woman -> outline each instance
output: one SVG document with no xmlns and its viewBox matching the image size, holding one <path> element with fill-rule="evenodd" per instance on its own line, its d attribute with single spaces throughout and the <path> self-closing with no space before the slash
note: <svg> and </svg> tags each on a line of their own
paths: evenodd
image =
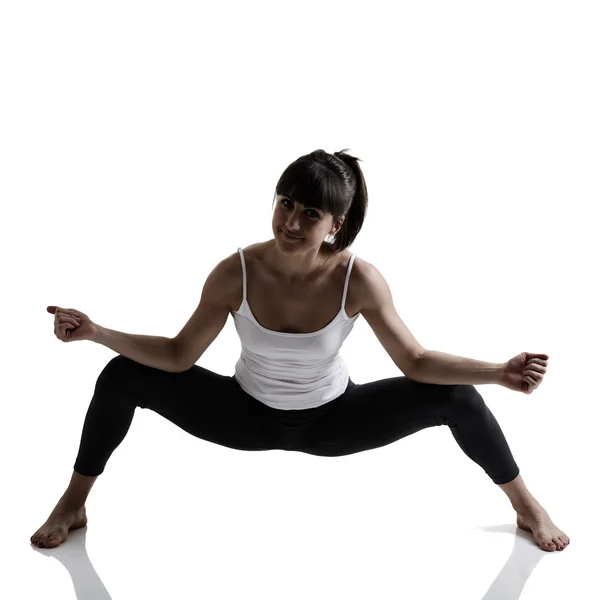
<svg viewBox="0 0 600 600">
<path fill-rule="evenodd" d="M 63 341 L 89 339 L 105 345 L 118 353 L 99 375 L 85 421 L 71 483 L 46 522 L 30 539 L 36 547 L 56 547 L 66 539 L 69 530 L 86 525 L 85 502 L 94 482 L 129 429 L 136 407 L 152 409 L 196 437 L 232 448 L 257 451 L 278 449 L 322 456 L 339 456 L 381 447 L 429 426 L 447 425 L 463 451 L 506 493 L 517 513 L 517 526 L 532 532 L 536 543 L 546 551 L 565 548 L 569 541 L 527 489 L 499 425 L 473 383 L 497 383 L 528 394 L 541 383 L 549 356 L 524 353 L 504 364 L 496 365 L 424 350 L 395 311 L 389 287 L 378 269 L 347 251 L 362 227 L 369 197 L 358 159 L 342 151 L 331 155 L 320 149 L 290 163 L 277 184 L 272 225 L 274 238 L 239 250 L 220 262 L 206 279 L 198 308 L 176 338 L 131 335 L 99 327 L 80 311 L 50 306 L 47 310 L 55 315 L 55 334 Z M 406 375 L 355 385 L 338 351 L 361 313 L 395 363 Z M 243 347 L 233 376 L 219 375 L 195 364 L 224 326 L 231 313 Z"/>
</svg>

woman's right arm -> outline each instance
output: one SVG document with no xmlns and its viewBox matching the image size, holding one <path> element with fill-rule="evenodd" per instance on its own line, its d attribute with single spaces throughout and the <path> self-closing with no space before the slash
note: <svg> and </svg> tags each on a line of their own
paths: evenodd
<svg viewBox="0 0 600 600">
<path fill-rule="evenodd" d="M 173 338 L 154 336 L 130 334 L 113 330 L 96 325 L 97 332 L 92 341 L 101 344 L 126 357 L 138 363 L 168 372 L 181 372 L 178 356 Z"/>
<path fill-rule="evenodd" d="M 129 334 L 102 327 L 93 322 L 88 315 L 77 309 L 60 307 L 52 305 L 47 307 L 47 312 L 54 314 L 54 333 L 59 340 L 66 343 L 76 341 L 90 340 L 106 346 L 119 354 L 141 364 L 169 372 L 181 372 L 179 356 L 175 349 L 176 345 L 174 339 L 160 336 L 153 336 Z"/>
<path fill-rule="evenodd" d="M 240 259 L 237 251 L 220 262 L 209 275 L 204 285 L 201 300 L 195 312 L 175 338 L 130 334 L 109 329 L 93 323 L 89 317 L 80 311 L 53 306 L 48 306 L 47 311 L 55 315 L 55 335 L 63 342 L 90 340 L 103 345 L 124 356 L 138 363 L 165 371 L 178 373 L 190 369 L 223 329 L 231 309 L 231 297 L 239 278 Z"/>
<path fill-rule="evenodd" d="M 231 300 L 239 285 L 240 255 L 236 252 L 218 263 L 208 276 L 204 285 L 199 305 L 182 330 L 173 338 L 128 334 L 96 326 L 98 331 L 93 340 L 139 363 L 169 372 L 182 372 L 191 368 L 224 328 L 231 309 Z"/>
</svg>

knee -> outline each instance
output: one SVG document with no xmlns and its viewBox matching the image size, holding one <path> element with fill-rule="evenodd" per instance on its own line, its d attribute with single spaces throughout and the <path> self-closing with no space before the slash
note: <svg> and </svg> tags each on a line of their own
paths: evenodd
<svg viewBox="0 0 600 600">
<path fill-rule="evenodd" d="M 468 384 L 461 384 L 459 385 L 452 385 L 450 392 L 451 403 L 457 407 L 469 410 L 480 410 L 485 404 L 483 398 L 474 385 Z"/>
<path fill-rule="evenodd" d="M 111 359 L 106 365 L 101 373 L 107 372 L 111 372 L 123 369 L 131 360 L 124 356 L 119 354 Z"/>
<path fill-rule="evenodd" d="M 108 362 L 98 377 L 97 384 L 104 385 L 109 382 L 112 382 L 116 380 L 122 381 L 126 373 L 130 371 L 133 365 L 138 364 L 123 355 L 117 355 Z"/>
</svg>

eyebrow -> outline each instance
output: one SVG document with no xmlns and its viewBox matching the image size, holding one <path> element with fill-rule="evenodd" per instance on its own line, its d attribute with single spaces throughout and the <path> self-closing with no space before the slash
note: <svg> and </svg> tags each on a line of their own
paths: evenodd
<svg viewBox="0 0 600 600">
<path fill-rule="evenodd" d="M 289 196 L 281 194 L 283 195 L 280 196 L 298 204 L 301 204 L 303 207 L 302 203 L 292 200 Z M 305 206 L 306 209 L 312 209 L 317 211 L 322 212 L 322 210 L 316 207 L 312 206 Z"/>
</svg>

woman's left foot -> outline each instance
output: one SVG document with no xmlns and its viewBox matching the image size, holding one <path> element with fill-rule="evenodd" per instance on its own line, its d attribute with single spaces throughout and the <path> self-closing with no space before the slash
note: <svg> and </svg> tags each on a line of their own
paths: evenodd
<svg viewBox="0 0 600 600">
<path fill-rule="evenodd" d="M 517 524 L 519 528 L 532 532 L 535 542 L 545 551 L 563 550 L 570 542 L 570 538 L 554 524 L 546 511 L 542 508 L 536 508 L 536 509 L 517 511 Z"/>
</svg>

